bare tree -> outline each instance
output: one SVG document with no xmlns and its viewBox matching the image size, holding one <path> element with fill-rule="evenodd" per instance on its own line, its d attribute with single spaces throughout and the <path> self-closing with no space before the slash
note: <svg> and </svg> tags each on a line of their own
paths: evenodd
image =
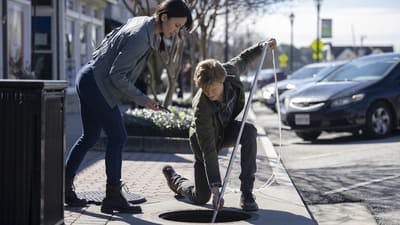
<svg viewBox="0 0 400 225">
<path fill-rule="evenodd" d="M 168 46 L 167 48 L 167 52 L 161 53 L 162 62 L 163 61 L 166 67 L 166 69 L 168 77 L 168 85 L 165 98 L 164 97 L 163 105 L 166 106 L 170 105 L 172 102 L 172 98 L 176 88 L 176 83 L 178 75 L 181 71 L 182 60 L 184 44 L 184 40 L 176 37 L 172 39 L 172 43 L 169 48 Z"/>
<path fill-rule="evenodd" d="M 213 37 L 217 20 L 224 18 L 220 16 L 230 12 L 231 18 L 228 24 L 233 24 L 237 26 L 251 13 L 262 13 L 268 11 L 268 6 L 272 4 L 289 0 L 185 0 L 191 10 L 195 26 L 192 30 L 191 35 L 183 34 L 187 37 L 182 40 L 175 37 L 166 48 L 166 54 L 162 55 L 161 60 L 166 69 L 168 77 L 168 84 L 166 96 L 163 102 L 164 107 L 171 104 L 173 94 L 175 90 L 177 76 L 181 68 L 182 58 L 182 54 L 185 42 L 183 41 L 186 39 L 188 43 L 188 47 L 191 53 L 190 61 L 192 66 L 196 65 L 198 61 L 208 58 L 208 52 L 210 43 Z M 124 4 L 128 6 L 131 5 L 131 11 L 134 16 L 145 15 L 149 16 L 154 12 L 154 8 L 150 7 L 160 3 L 163 0 L 124 0 Z M 161 66 L 157 66 L 157 53 L 153 51 L 154 55 L 150 60 L 149 67 L 153 77 L 157 77 L 156 73 Z M 192 81 L 192 93 L 195 92 Z"/>
<path fill-rule="evenodd" d="M 210 44 L 214 34 L 217 20 L 222 20 L 227 13 L 229 13 L 229 21 L 226 23 L 234 29 L 251 14 L 258 14 L 267 12 L 269 10 L 268 6 L 279 2 L 290 1 L 292 0 L 191 0 L 193 1 L 186 1 L 192 10 L 192 14 L 195 26 L 192 30 L 192 34 L 188 39 L 191 55 L 191 64 L 196 65 L 198 61 L 205 59 L 209 57 L 208 53 Z M 196 90 L 193 85 L 193 78 L 191 84 L 192 94 L 193 96 Z M 227 28 L 228 32 L 231 29 Z"/>
<path fill-rule="evenodd" d="M 200 1 L 188 1 L 192 9 L 195 24 L 194 31 L 199 33 L 199 41 L 198 39 L 200 54 L 200 60 L 206 59 L 208 56 L 208 50 L 210 42 L 214 34 L 216 22 L 218 20 L 225 19 L 222 16 L 229 12 L 230 18 L 228 24 L 230 25 L 237 26 L 247 17 L 251 14 L 258 14 L 268 12 L 268 6 L 280 2 L 289 1 L 291 0 L 202 0 Z"/>
<path fill-rule="evenodd" d="M 150 75 L 150 81 L 149 86 L 150 90 L 154 97 L 155 101 L 159 101 L 157 97 L 158 89 L 158 84 L 161 84 L 162 63 L 157 51 L 153 50 L 151 54 L 147 63 L 147 68 Z M 126 9 L 131 13 L 133 17 L 138 16 L 151 16 L 154 12 L 155 8 L 151 6 L 156 4 L 154 0 L 123 0 L 123 3 Z"/>
<path fill-rule="evenodd" d="M 166 40 L 166 51 L 162 53 L 155 50 L 154 49 L 152 55 L 149 59 L 148 63 L 148 67 L 152 77 L 152 81 L 150 87 L 154 95 L 154 97 L 157 101 L 156 90 L 156 83 L 160 80 L 161 64 L 163 64 L 167 72 L 168 80 L 168 84 L 165 97 L 162 104 L 165 107 L 171 104 L 173 95 L 175 91 L 177 77 L 180 71 L 181 67 L 183 49 L 184 43 L 184 39 L 174 37 L 174 38 Z M 129 8 L 131 13 L 135 16 L 150 16 L 154 14 L 155 10 L 154 6 L 158 5 L 162 0 L 132 0 L 128 2 L 124 0 L 124 4 Z"/>
</svg>

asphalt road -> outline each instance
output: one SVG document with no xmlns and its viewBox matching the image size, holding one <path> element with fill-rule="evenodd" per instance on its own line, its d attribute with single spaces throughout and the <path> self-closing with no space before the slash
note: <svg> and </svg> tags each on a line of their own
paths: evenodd
<svg viewBox="0 0 400 225">
<path fill-rule="evenodd" d="M 253 108 L 260 126 L 264 127 L 266 132 L 282 159 L 284 165 L 311 212 L 320 225 L 337 224 L 361 224 L 400 225 L 400 131 L 398 130 L 392 135 L 383 139 L 370 140 L 363 136 L 354 136 L 349 133 L 323 133 L 316 142 L 312 143 L 303 141 L 287 128 L 283 127 L 281 135 L 279 135 L 278 115 L 258 103 L 254 103 Z"/>
</svg>

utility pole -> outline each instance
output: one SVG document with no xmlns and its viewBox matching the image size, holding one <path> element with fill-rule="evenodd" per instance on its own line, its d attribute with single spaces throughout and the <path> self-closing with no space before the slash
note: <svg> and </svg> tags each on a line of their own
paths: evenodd
<svg viewBox="0 0 400 225">
<path fill-rule="evenodd" d="M 0 75 L 0 78 L 7 79 L 8 77 L 8 52 L 7 50 L 8 48 L 7 44 L 9 40 L 8 39 L 8 33 L 9 31 L 7 30 L 8 26 L 8 21 L 7 10 L 8 8 L 7 1 L 3 1 L 1 4 L 2 4 L 2 10 L 1 15 L 3 16 L 2 18 L 0 17 L 2 24 L 2 41 L 1 46 L 3 50 L 2 51 L 3 71 L 0 71 L 1 72 L 4 74 L 2 78 Z"/>
<path fill-rule="evenodd" d="M 228 6 L 228 0 L 225 0 L 225 6 L 226 10 L 225 17 L 225 49 L 224 54 L 225 62 L 229 61 L 228 60 L 229 54 L 229 45 L 228 40 L 229 26 L 228 15 L 229 11 Z"/>
<path fill-rule="evenodd" d="M 323 0 L 314 0 L 316 4 L 317 10 L 317 35 L 316 33 L 317 39 L 316 39 L 318 44 L 319 42 L 320 40 L 319 36 L 320 30 L 320 10 L 321 4 Z M 319 49 L 319 44 L 318 45 L 317 43 L 317 47 L 316 49 L 317 53 L 316 62 L 319 62 L 319 53 L 321 49 Z"/>
<path fill-rule="evenodd" d="M 292 74 L 293 70 L 293 59 L 294 61 L 293 56 L 293 29 L 294 17 L 295 17 L 293 13 L 293 11 L 289 16 L 291 28 L 291 38 L 290 55 L 290 71 Z"/>
<path fill-rule="evenodd" d="M 364 48 L 363 50 L 364 45 L 363 47 L 364 39 L 368 36 L 364 35 L 361 35 L 360 38 L 360 47 L 358 53 L 358 55 L 359 57 L 364 55 L 365 53 Z"/>
</svg>

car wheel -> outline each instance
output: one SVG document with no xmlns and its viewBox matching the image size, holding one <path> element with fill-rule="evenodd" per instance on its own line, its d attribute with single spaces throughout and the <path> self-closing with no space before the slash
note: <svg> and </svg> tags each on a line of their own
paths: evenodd
<svg viewBox="0 0 400 225">
<path fill-rule="evenodd" d="M 386 103 L 380 102 L 375 104 L 374 104 L 369 108 L 367 112 L 366 129 L 366 134 L 371 137 L 378 138 L 383 137 L 387 135 L 392 131 L 393 125 L 393 117 L 391 112 L 389 108 Z"/>
<path fill-rule="evenodd" d="M 297 136 L 301 138 L 305 141 L 314 141 L 318 138 L 321 133 L 320 131 L 297 131 L 295 132 Z"/>
</svg>

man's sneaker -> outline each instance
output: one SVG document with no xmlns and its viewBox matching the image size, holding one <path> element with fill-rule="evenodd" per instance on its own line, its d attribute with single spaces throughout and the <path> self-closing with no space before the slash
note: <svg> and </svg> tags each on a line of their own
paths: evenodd
<svg viewBox="0 0 400 225">
<path fill-rule="evenodd" d="M 242 192 L 242 194 L 240 200 L 240 204 L 241 208 L 245 211 L 256 211 L 258 210 L 258 206 L 256 202 L 255 203 L 255 198 L 253 194 L 250 192 Z"/>
<path fill-rule="evenodd" d="M 175 180 L 179 178 L 180 177 L 170 165 L 167 165 L 163 167 L 162 171 L 167 181 L 167 183 L 170 189 L 175 193 L 180 196 L 180 194 L 177 189 L 178 188 L 176 184 L 175 185 Z"/>
</svg>

